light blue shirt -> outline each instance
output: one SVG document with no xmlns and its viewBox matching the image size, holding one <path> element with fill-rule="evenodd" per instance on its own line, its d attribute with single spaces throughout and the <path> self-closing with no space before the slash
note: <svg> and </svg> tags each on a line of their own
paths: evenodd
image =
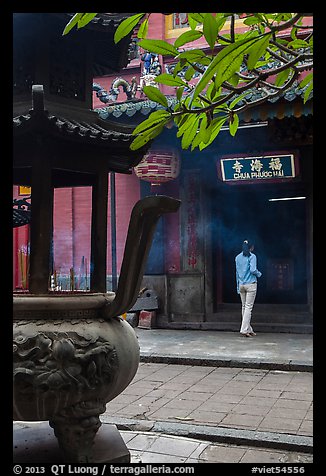
<svg viewBox="0 0 326 476">
<path fill-rule="evenodd" d="M 257 259 L 255 253 L 250 253 L 250 256 L 245 256 L 242 252 L 235 257 L 236 268 L 236 272 L 237 292 L 239 295 L 240 291 L 240 285 L 252 283 L 257 282 L 257 278 L 261 277 L 262 273 L 257 269 Z"/>
</svg>

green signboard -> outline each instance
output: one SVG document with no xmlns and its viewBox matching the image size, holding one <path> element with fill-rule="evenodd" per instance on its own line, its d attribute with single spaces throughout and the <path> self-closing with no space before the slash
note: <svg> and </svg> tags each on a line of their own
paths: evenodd
<svg viewBox="0 0 326 476">
<path fill-rule="evenodd" d="M 220 161 L 220 177 L 223 181 L 242 182 L 253 182 L 263 180 L 277 181 L 281 179 L 290 179 L 296 177 L 295 159 L 294 154 L 275 154 L 277 155 L 241 157 L 234 157 L 222 158 Z"/>
</svg>

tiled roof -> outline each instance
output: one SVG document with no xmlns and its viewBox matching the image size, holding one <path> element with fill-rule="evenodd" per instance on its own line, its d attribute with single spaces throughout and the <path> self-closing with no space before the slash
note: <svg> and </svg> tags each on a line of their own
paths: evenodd
<svg viewBox="0 0 326 476">
<path fill-rule="evenodd" d="M 34 85 L 32 89 L 33 103 L 32 109 L 26 114 L 17 114 L 13 119 L 14 153 L 14 169 L 16 166 L 17 181 L 21 178 L 19 174 L 19 166 L 28 167 L 32 162 L 32 154 L 26 153 L 26 150 L 34 150 L 34 146 L 38 147 L 40 137 L 52 139 L 53 149 L 49 151 L 54 169 L 61 170 L 59 174 L 63 175 L 63 170 L 68 181 L 72 180 L 69 174 L 73 170 L 83 173 L 88 174 L 103 167 L 110 171 L 121 173 L 130 173 L 132 167 L 138 164 L 149 148 L 149 144 L 135 151 L 130 149 L 130 145 L 134 138 L 132 134 L 133 127 L 129 125 L 117 124 L 110 121 L 102 121 L 94 111 L 70 111 L 69 108 L 64 109 L 57 105 L 52 104 L 52 110 L 62 112 L 62 114 L 52 114 L 44 108 L 43 85 Z M 64 179 L 59 178 L 56 183 L 63 183 Z M 92 119 L 84 121 L 85 117 Z"/>
<path fill-rule="evenodd" d="M 164 107 L 155 102 L 147 99 L 139 99 L 123 102 L 125 103 L 112 104 L 95 110 L 102 119 L 106 120 L 110 118 L 131 117 L 138 113 L 146 116 L 158 109 L 162 109 Z M 268 109 L 268 118 L 277 117 L 277 107 L 273 107 L 273 103 L 276 105 L 282 101 L 288 104 L 285 114 L 291 116 L 293 111 L 292 110 L 291 104 L 295 99 L 302 98 L 305 88 L 299 88 L 298 84 L 295 84 L 292 88 L 287 91 L 280 97 L 267 100 L 265 104 L 258 106 L 253 106 L 250 110 L 249 108 L 243 118 L 247 122 L 255 119 L 255 116 L 259 115 L 259 110 Z M 247 102 L 255 101 L 263 97 L 263 93 L 255 89 L 251 94 L 247 96 Z M 304 115 L 312 113 L 312 101 L 309 100 L 305 105 L 302 105 L 302 114 Z M 167 96 L 168 105 L 172 107 L 176 104 L 177 101 L 175 96 Z M 238 106 L 241 106 L 241 101 L 239 101 Z"/>
<path fill-rule="evenodd" d="M 94 123 L 79 122 L 75 120 L 48 114 L 46 110 L 43 114 L 43 120 L 41 123 L 38 116 L 32 111 L 25 115 L 21 115 L 13 118 L 13 126 L 14 134 L 19 135 L 30 132 L 33 128 L 38 129 L 42 128 L 47 130 L 55 135 L 59 134 L 75 140 L 90 142 L 122 142 L 131 142 L 132 138 L 131 134 L 105 129 L 99 125 Z"/>
<path fill-rule="evenodd" d="M 104 123 L 105 127 L 103 127 L 95 121 L 101 121 L 94 112 L 94 122 L 79 121 L 74 119 L 49 113 L 44 107 L 44 101 L 43 86 L 39 85 L 34 85 L 32 90 L 33 100 L 33 107 L 28 113 L 19 115 L 13 118 L 13 130 L 16 137 L 29 133 L 34 130 L 38 131 L 42 130 L 53 135 L 59 135 L 75 141 L 91 143 L 96 142 L 104 145 L 109 142 L 112 147 L 116 143 L 129 143 L 133 140 L 131 128 L 124 128 L 128 131 L 122 131 L 123 127 L 111 129 L 107 123 Z"/>
</svg>

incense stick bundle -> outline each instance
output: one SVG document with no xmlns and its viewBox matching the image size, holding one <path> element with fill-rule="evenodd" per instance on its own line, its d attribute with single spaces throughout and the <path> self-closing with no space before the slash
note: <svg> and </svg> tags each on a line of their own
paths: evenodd
<svg viewBox="0 0 326 476">
<path fill-rule="evenodd" d="M 85 288 L 87 292 L 88 289 L 88 284 L 87 269 L 87 260 L 85 257 Z"/>
<path fill-rule="evenodd" d="M 75 277 L 74 275 L 74 271 L 73 267 L 71 268 L 70 269 L 70 290 L 73 291 L 75 290 L 75 285 L 74 281 Z"/>
<path fill-rule="evenodd" d="M 18 250 L 18 260 L 19 268 L 21 279 L 21 285 L 23 289 L 27 289 L 27 280 L 29 265 L 29 260 L 28 256 L 22 249 Z"/>
<path fill-rule="evenodd" d="M 85 269 L 84 271 L 85 265 L 85 259 L 83 255 L 81 261 L 79 276 L 78 281 L 78 289 L 81 289 L 82 286 L 85 281 Z"/>
</svg>

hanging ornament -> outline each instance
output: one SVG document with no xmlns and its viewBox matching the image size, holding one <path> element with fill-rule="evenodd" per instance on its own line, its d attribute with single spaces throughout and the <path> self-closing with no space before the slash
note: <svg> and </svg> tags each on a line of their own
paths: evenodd
<svg viewBox="0 0 326 476">
<path fill-rule="evenodd" d="M 137 177 L 145 181 L 150 182 L 152 186 L 161 184 L 175 179 L 178 177 L 180 170 L 180 160 L 178 151 L 174 149 L 166 150 L 157 149 L 151 150 L 146 154 L 138 165 L 133 168 Z"/>
</svg>

